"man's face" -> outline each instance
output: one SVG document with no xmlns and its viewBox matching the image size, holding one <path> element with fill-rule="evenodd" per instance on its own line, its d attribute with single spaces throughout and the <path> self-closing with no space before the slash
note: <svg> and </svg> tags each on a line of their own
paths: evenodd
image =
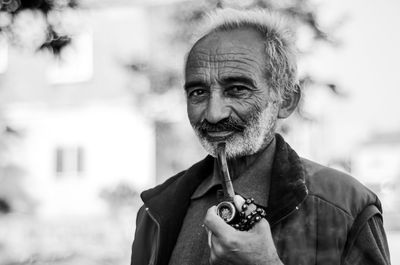
<svg viewBox="0 0 400 265">
<path fill-rule="evenodd" d="M 185 88 L 187 95 L 187 109 L 190 122 L 204 147 L 211 155 L 215 156 L 217 144 L 222 141 L 226 142 L 227 157 L 239 157 L 253 154 L 257 152 L 270 142 L 273 136 L 279 108 L 274 92 L 267 84 L 265 69 L 266 59 L 263 40 L 257 31 L 247 28 L 212 33 L 198 42 L 191 51 L 188 57 L 185 74 Z"/>
</svg>

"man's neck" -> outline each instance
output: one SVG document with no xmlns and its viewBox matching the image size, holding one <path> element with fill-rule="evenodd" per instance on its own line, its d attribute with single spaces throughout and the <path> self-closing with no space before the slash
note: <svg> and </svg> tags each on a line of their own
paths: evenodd
<svg viewBox="0 0 400 265">
<path fill-rule="evenodd" d="M 272 143 L 276 140 L 273 137 L 267 144 L 256 153 L 251 155 L 241 157 L 233 158 L 228 159 L 228 165 L 230 173 L 230 175 L 232 179 L 236 179 L 238 177 L 256 161 L 264 152 L 269 151 L 268 149 L 273 148 L 274 144 Z M 270 152 L 272 153 L 270 155 L 274 156 L 274 152 Z"/>
</svg>

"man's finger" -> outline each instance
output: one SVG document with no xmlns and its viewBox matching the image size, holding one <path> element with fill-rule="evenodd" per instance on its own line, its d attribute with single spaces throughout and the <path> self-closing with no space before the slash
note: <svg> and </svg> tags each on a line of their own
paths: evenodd
<svg viewBox="0 0 400 265">
<path fill-rule="evenodd" d="M 270 225 L 269 225 L 268 221 L 264 218 L 262 218 L 259 222 L 255 223 L 255 224 L 251 230 L 248 231 L 257 234 L 264 234 L 271 235 Z"/>
<path fill-rule="evenodd" d="M 234 201 L 234 203 L 238 211 L 241 212 L 243 210 L 242 208 L 245 203 L 245 199 L 241 196 L 239 195 L 235 195 L 233 199 Z M 245 209 L 245 214 L 247 215 L 249 214 L 257 208 L 255 204 L 250 204 L 246 210 Z"/>
<path fill-rule="evenodd" d="M 224 249 L 221 244 L 220 239 L 213 235 L 211 237 L 210 260 L 210 264 L 214 264 L 223 254 L 225 252 Z"/>
<path fill-rule="evenodd" d="M 208 238 L 208 244 L 211 249 L 212 246 L 212 232 L 210 230 L 206 229 Z"/>
<path fill-rule="evenodd" d="M 209 264 L 213 265 L 217 259 L 214 251 L 211 250 L 210 254 L 209 263 Z"/>
<path fill-rule="evenodd" d="M 235 229 L 226 223 L 225 222 L 222 218 L 218 216 L 216 210 L 216 206 L 212 206 L 212 207 L 208 209 L 207 213 L 204 220 L 204 224 L 212 233 L 214 235 L 217 237 L 223 237 L 223 236 L 236 231 Z"/>
<path fill-rule="evenodd" d="M 242 207 L 245 202 L 245 200 L 242 196 L 238 195 L 235 195 L 233 199 L 234 201 L 234 203 L 238 211 L 242 211 Z"/>
</svg>

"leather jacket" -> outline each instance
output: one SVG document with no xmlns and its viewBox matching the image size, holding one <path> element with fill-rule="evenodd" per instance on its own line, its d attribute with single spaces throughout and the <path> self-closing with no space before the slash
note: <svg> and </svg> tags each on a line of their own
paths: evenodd
<svg viewBox="0 0 400 265">
<path fill-rule="evenodd" d="M 348 255 L 359 230 L 359 226 L 363 226 L 358 220 L 366 220 L 375 215 L 381 215 L 381 205 L 376 195 L 366 188 L 351 176 L 299 157 L 277 133 L 276 138 L 276 150 L 272 170 L 271 185 L 267 217 L 278 254 L 284 264 L 350 264 Z M 137 265 L 145 264 L 160 265 L 168 264 L 170 256 L 174 248 L 184 218 L 190 202 L 190 197 L 202 180 L 212 172 L 213 158 L 209 156 L 188 169 L 172 177 L 162 184 L 141 194 L 144 204 L 139 211 L 137 217 L 135 237 L 132 248 L 131 265 Z"/>
</svg>

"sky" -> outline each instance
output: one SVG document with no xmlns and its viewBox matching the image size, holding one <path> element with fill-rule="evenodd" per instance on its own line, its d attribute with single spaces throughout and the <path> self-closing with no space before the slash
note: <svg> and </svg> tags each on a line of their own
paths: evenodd
<svg viewBox="0 0 400 265">
<path fill-rule="evenodd" d="M 324 114 L 324 119 L 328 121 L 327 126 L 328 136 L 338 140 L 338 148 L 342 148 L 360 140 L 368 138 L 372 134 L 393 131 L 400 131 L 400 106 L 399 102 L 400 94 L 399 76 L 400 50 L 400 17 L 398 13 L 400 9 L 400 1 L 392 0 L 379 1 L 375 0 L 355 0 L 351 1 L 339 0 L 333 1 L 319 0 L 313 2 L 317 4 L 322 23 L 327 24 L 344 17 L 345 21 L 336 33 L 343 44 L 337 49 L 327 48 L 321 48 L 316 50 L 313 57 L 300 65 L 312 71 L 322 78 L 328 80 L 334 80 L 346 94 L 346 98 L 337 98 L 321 94 L 317 96 L 312 92 L 305 95 L 307 101 L 311 102 L 311 108 Z"/>
</svg>

